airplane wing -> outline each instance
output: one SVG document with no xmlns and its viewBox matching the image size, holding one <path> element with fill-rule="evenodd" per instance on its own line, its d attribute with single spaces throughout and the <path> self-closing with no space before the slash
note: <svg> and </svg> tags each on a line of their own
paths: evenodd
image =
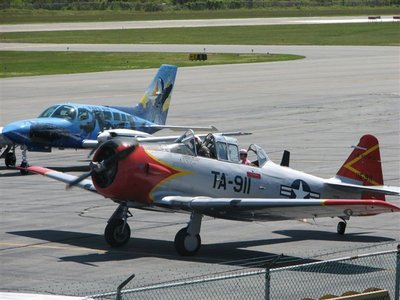
<svg viewBox="0 0 400 300">
<path fill-rule="evenodd" d="M 26 170 L 32 173 L 40 174 L 53 179 L 63 182 L 67 184 L 73 182 L 75 182 L 73 181 L 79 177 L 75 176 L 61 172 L 46 168 L 37 166 L 31 166 L 33 167 L 28 167 Z M 76 186 L 89 191 L 97 193 L 97 192 L 91 180 L 89 179 L 85 179 L 80 182 L 76 184 Z"/>
<path fill-rule="evenodd" d="M 322 217 L 334 217 L 365 216 L 389 212 L 400 212 L 400 208 L 394 204 L 379 200 L 339 199 L 270 199 L 248 198 L 242 199 L 226 198 L 192 197 L 170 196 L 166 196 L 153 204 L 163 207 L 178 210 L 195 211 L 212 217 L 239 220 L 261 220 L 266 221 L 309 218 Z"/>
<path fill-rule="evenodd" d="M 116 137 L 129 138 L 137 138 L 135 139 L 139 142 L 160 143 L 164 143 L 173 142 L 180 136 L 162 136 L 158 137 L 154 136 L 146 137 L 139 137 L 127 136 L 119 135 Z M 90 148 L 95 149 L 99 146 L 99 141 L 95 140 L 84 140 L 82 144 L 84 148 Z"/>
<path fill-rule="evenodd" d="M 153 124 L 144 126 L 146 128 L 165 129 L 169 129 L 173 131 L 178 131 L 187 130 L 192 129 L 190 130 L 208 131 L 215 132 L 220 131 L 214 126 L 203 126 L 205 127 L 197 126 L 188 126 L 170 125 L 166 125 Z"/>
<path fill-rule="evenodd" d="M 115 130 L 110 130 L 111 134 L 100 142 L 103 142 L 109 139 L 117 137 L 122 138 L 136 138 L 138 142 L 159 143 L 171 143 L 176 141 L 182 135 L 162 136 L 157 136 L 149 135 L 145 136 L 138 134 L 141 132 L 127 129 L 117 129 Z M 85 139 L 82 143 L 83 148 L 94 149 L 98 148 L 99 140 L 93 140 Z M 227 136 L 239 136 L 250 135 L 253 133 L 245 132 L 221 132 L 216 134 Z M 203 138 L 208 134 L 198 134 L 199 138 Z M 217 128 L 211 126 L 215 129 Z"/>
<path fill-rule="evenodd" d="M 371 192 L 384 194 L 387 195 L 392 195 L 396 196 L 400 195 L 400 187 L 390 186 L 366 186 L 348 183 L 343 182 L 335 178 L 331 178 L 326 180 L 325 183 L 330 186 L 343 190 L 350 190 Z"/>
</svg>

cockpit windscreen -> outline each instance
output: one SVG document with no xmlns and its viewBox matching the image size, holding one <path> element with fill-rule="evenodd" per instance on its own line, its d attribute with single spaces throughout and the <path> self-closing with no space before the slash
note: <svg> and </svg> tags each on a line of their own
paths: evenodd
<svg viewBox="0 0 400 300">
<path fill-rule="evenodd" d="M 50 118 L 48 117 L 57 118 L 61 118 L 69 120 L 74 120 L 76 117 L 77 113 L 75 107 L 68 105 L 55 105 L 57 106 L 52 106 L 48 108 L 37 117 L 40 118 Z"/>
</svg>

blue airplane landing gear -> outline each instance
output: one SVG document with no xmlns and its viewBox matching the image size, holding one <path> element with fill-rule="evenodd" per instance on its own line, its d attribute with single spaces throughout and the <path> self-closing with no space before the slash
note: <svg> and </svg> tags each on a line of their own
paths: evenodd
<svg viewBox="0 0 400 300">
<path fill-rule="evenodd" d="M 7 168 L 10 168 L 15 167 L 16 163 L 16 158 L 15 153 L 10 152 L 5 155 L 5 164 Z"/>
<path fill-rule="evenodd" d="M 5 159 L 5 164 L 7 168 L 11 168 L 15 167 L 16 163 L 15 148 L 15 146 L 7 146 L 7 147 L 3 152 L 0 157 Z"/>
<path fill-rule="evenodd" d="M 28 161 L 27 160 L 27 156 L 26 154 L 27 150 L 26 146 L 21 146 L 22 154 L 22 161 L 20 165 L 21 168 L 24 168 L 20 170 L 21 175 L 28 175 L 29 173 L 25 168 L 29 167 Z"/>
</svg>

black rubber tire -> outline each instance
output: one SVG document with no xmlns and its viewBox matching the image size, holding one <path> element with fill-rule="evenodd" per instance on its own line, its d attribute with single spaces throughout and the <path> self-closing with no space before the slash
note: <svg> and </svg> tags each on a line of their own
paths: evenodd
<svg viewBox="0 0 400 300">
<path fill-rule="evenodd" d="M 342 221 L 338 223 L 337 228 L 337 233 L 341 235 L 343 235 L 345 233 L 346 227 L 347 224 L 343 221 Z"/>
<path fill-rule="evenodd" d="M 29 167 L 29 164 L 26 162 L 22 162 L 20 166 L 21 168 L 25 168 Z M 30 174 L 29 171 L 21 169 L 20 170 L 21 175 L 26 175 Z"/>
<path fill-rule="evenodd" d="M 110 221 L 109 221 L 105 229 L 104 236 L 107 243 L 112 247 L 119 247 L 123 246 L 128 242 L 130 238 L 131 232 L 130 228 L 128 224 L 126 224 L 123 232 L 121 232 L 121 230 L 125 222 L 121 219 L 114 219 Z"/>
<path fill-rule="evenodd" d="M 7 168 L 11 168 L 16 166 L 16 155 L 15 157 L 14 153 L 7 153 L 5 157 L 5 164 Z"/>
<path fill-rule="evenodd" d="M 201 239 L 199 234 L 195 235 L 194 237 L 189 235 L 187 232 L 187 228 L 181 228 L 183 229 L 179 230 L 175 237 L 174 244 L 177 252 L 182 256 L 189 256 L 193 255 L 198 252 L 201 246 Z"/>
</svg>

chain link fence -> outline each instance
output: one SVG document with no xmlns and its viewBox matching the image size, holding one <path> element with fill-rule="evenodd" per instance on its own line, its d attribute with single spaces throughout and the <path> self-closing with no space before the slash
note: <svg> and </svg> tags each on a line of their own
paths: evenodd
<svg viewBox="0 0 400 300">
<path fill-rule="evenodd" d="M 400 250 L 395 250 L 344 258 L 279 268 L 263 269 L 245 272 L 234 272 L 229 274 L 205 276 L 188 280 L 177 281 L 108 293 L 90 296 L 94 299 L 207 299 L 318 299 L 325 295 L 342 295 L 347 292 L 352 291 L 362 292 L 368 289 L 382 289 L 389 292 L 390 299 L 399 299 L 400 279 Z"/>
</svg>

